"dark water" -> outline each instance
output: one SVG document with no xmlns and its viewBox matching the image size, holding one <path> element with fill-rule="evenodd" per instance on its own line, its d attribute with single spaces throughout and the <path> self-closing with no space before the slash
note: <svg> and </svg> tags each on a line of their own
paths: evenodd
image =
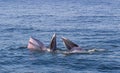
<svg viewBox="0 0 120 73">
<path fill-rule="evenodd" d="M 101 72 L 108 73 L 120 73 L 120 0 L 0 0 L 0 73 L 103 73 Z M 45 43 L 46 46 L 48 46 L 52 35 L 54 34 L 52 33 L 57 33 L 57 41 L 58 47 L 65 50 L 66 49 L 63 44 L 61 38 L 61 36 L 67 37 L 78 44 L 83 48 L 87 49 L 96 48 L 103 48 L 107 51 L 103 52 L 98 52 L 91 54 L 82 54 L 70 55 L 66 56 L 62 54 L 42 53 L 29 51 L 28 49 L 23 46 L 27 45 L 29 37 L 33 36 L 38 39 Z"/>
</svg>

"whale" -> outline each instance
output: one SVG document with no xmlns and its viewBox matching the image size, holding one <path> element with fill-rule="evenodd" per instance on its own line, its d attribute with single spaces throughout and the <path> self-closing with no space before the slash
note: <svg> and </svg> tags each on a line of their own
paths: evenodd
<svg viewBox="0 0 120 73">
<path fill-rule="evenodd" d="M 81 47 L 67 38 L 63 37 L 61 38 L 63 42 L 69 53 L 77 53 L 83 51 L 84 51 Z"/>
<path fill-rule="evenodd" d="M 56 43 L 56 34 L 54 33 L 51 39 L 49 47 L 46 47 L 43 42 L 42 42 L 35 38 L 31 36 L 29 39 L 27 47 L 28 49 L 36 51 L 47 51 L 52 52 L 56 51 L 57 46 Z"/>
<path fill-rule="evenodd" d="M 67 49 L 68 50 L 62 50 L 58 48 L 57 49 L 56 35 L 55 33 L 54 33 L 51 39 L 50 43 L 48 47 L 46 47 L 44 43 L 37 39 L 31 36 L 29 39 L 27 47 L 29 50 L 35 51 L 48 52 L 59 53 L 67 55 L 68 54 L 90 54 L 96 52 L 101 52 L 106 50 L 104 49 L 98 49 L 94 48 L 92 49 L 86 50 L 82 48 L 77 44 L 67 38 L 63 37 L 61 38 L 64 44 Z"/>
<path fill-rule="evenodd" d="M 63 37 L 61 38 L 65 46 L 68 50 L 62 53 L 65 54 L 91 54 L 95 52 L 103 52 L 107 50 L 103 49 L 97 49 L 95 48 L 86 50 L 82 48 L 78 45 L 67 38 Z"/>
</svg>

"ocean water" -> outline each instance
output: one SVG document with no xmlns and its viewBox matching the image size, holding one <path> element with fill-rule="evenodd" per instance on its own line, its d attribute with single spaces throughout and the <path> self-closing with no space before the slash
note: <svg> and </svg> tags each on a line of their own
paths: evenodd
<svg viewBox="0 0 120 73">
<path fill-rule="evenodd" d="M 120 73 L 120 0 L 0 0 L 0 73 Z M 47 47 L 49 44 L 53 33 L 57 33 L 57 47 L 61 49 L 66 50 L 61 39 L 62 36 L 66 37 L 73 41 L 83 48 L 84 49 L 90 49 L 94 48 L 99 49 L 104 49 L 107 51 L 102 52 L 98 52 L 90 54 L 78 54 L 68 55 L 48 53 L 33 52 L 27 49 L 26 47 L 30 36 L 32 36 L 38 39 L 44 43 Z"/>
</svg>

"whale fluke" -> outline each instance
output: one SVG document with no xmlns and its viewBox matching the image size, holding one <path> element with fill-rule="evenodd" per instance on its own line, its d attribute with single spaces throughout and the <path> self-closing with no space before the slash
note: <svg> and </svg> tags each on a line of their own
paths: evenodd
<svg viewBox="0 0 120 73">
<path fill-rule="evenodd" d="M 79 46 L 68 39 L 64 37 L 62 37 L 62 39 L 67 49 L 71 51 L 77 50 L 81 50 L 81 48 Z"/>
<path fill-rule="evenodd" d="M 56 44 L 56 34 L 54 33 L 51 40 L 50 45 L 49 47 L 51 51 L 55 51 L 57 47 Z"/>
<path fill-rule="evenodd" d="M 31 50 L 40 50 L 41 51 L 46 50 L 46 48 L 42 42 L 32 37 L 30 37 L 27 48 Z"/>
</svg>

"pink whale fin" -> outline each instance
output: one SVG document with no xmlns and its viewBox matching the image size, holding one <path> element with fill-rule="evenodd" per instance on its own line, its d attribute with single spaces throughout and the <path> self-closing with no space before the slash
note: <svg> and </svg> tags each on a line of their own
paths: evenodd
<svg viewBox="0 0 120 73">
<path fill-rule="evenodd" d="M 41 50 L 41 51 L 46 49 L 46 48 L 42 42 L 37 39 L 36 39 L 32 37 L 30 37 L 27 48 L 31 50 Z"/>
</svg>

